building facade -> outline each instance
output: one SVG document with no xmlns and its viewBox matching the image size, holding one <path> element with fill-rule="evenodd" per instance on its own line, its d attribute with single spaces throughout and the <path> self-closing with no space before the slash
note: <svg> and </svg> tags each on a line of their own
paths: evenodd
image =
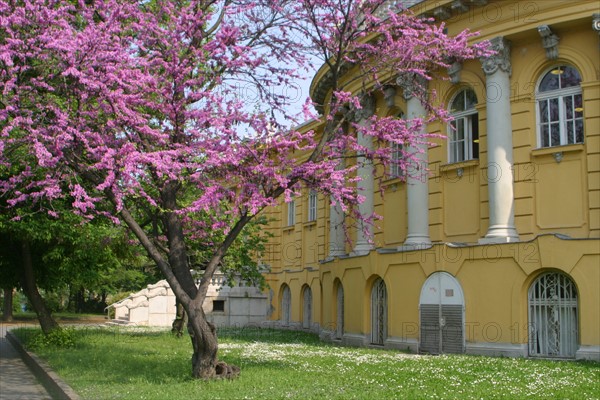
<svg viewBox="0 0 600 400">
<path fill-rule="evenodd" d="M 344 215 L 324 197 L 308 191 L 291 201 L 269 209 L 272 237 L 266 262 L 272 269 L 266 278 L 271 288 L 272 324 L 317 332 L 322 338 L 343 344 L 395 348 L 424 353 L 464 353 L 517 356 L 600 359 L 600 10 L 597 1 L 558 1 L 428 0 L 411 3 L 413 11 L 445 22 L 450 36 L 467 28 L 482 33 L 476 40 L 489 40 L 497 52 L 494 56 L 454 66 L 448 72 L 450 80 L 429 83 L 455 118 L 451 126 L 434 122 L 425 127 L 429 132 L 446 134 L 447 140 L 440 139 L 422 155 L 422 174 L 388 179 L 380 192 L 370 171 L 361 171 L 366 192 L 361 211 L 368 215 L 374 212 L 383 218 L 370 230 L 350 230 L 351 244 L 345 240 Z M 425 112 L 405 85 L 396 83 L 374 100 L 372 111 L 381 115 L 416 116 Z M 327 94 L 323 68 L 314 78 L 310 93 L 317 102 Z M 319 130 L 315 121 L 304 128 Z"/>
</svg>

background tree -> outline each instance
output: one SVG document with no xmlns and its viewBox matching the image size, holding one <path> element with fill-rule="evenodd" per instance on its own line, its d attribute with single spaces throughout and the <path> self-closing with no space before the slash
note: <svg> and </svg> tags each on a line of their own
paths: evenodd
<svg viewBox="0 0 600 400">
<path fill-rule="evenodd" d="M 303 186 L 320 191 L 359 219 L 355 206 L 360 201 L 352 168 L 337 169 L 340 157 L 355 153 L 384 164 L 391 161 L 386 145 L 372 150 L 356 143 L 356 130 L 377 139 L 409 146 L 428 139 L 416 135 L 423 118 L 407 122 L 373 116 L 369 125 L 349 123 L 345 109 L 361 110 L 364 97 L 380 88 L 387 73 L 428 80 L 451 62 L 483 55 L 483 46 L 468 46 L 468 32 L 450 39 L 441 28 L 395 9 L 383 0 L 312 0 L 272 2 L 267 0 L 179 1 L 158 0 L 150 2 L 104 0 L 91 2 L 30 1 L 16 2 L 0 1 L 0 75 L 3 86 L 0 101 L 0 163 L 10 169 L 8 154 L 22 148 L 34 160 L 0 184 L 0 192 L 11 207 L 25 201 L 43 202 L 52 216 L 56 213 L 49 204 L 66 197 L 75 211 L 86 216 L 106 216 L 128 227 L 161 271 L 189 316 L 188 330 L 193 344 L 192 370 L 195 377 L 235 376 L 238 369 L 218 361 L 216 328 L 207 322 L 202 306 L 212 277 L 239 236 L 265 207 L 274 206 L 281 195 L 288 199 Z M 326 104 L 317 104 L 322 116 L 312 115 L 310 102 L 305 105 L 303 116 L 288 115 L 289 99 L 277 90 L 297 79 L 315 58 L 327 65 L 330 83 Z M 211 247 L 201 266 L 204 272 L 198 287 L 189 269 L 190 241 L 204 241 Z M 299 132 L 286 125 L 310 117 L 322 118 L 322 132 Z M 443 108 L 435 108 L 417 86 L 414 94 L 427 104 L 430 114 L 424 119 L 447 118 Z M 253 90 L 259 101 L 249 107 L 239 90 Z M 344 73 L 354 68 L 361 90 L 354 90 Z M 403 170 L 415 156 L 407 151 L 400 165 Z M 41 179 L 32 173 L 34 165 L 48 171 Z"/>
</svg>

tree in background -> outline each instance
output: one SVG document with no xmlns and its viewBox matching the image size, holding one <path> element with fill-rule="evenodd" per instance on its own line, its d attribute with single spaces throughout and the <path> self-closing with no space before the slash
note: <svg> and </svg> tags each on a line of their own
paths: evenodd
<svg viewBox="0 0 600 400">
<path fill-rule="evenodd" d="M 320 0 L 282 1 L 256 0 L 152 1 L 148 2 L 105 0 L 85 2 L 27 0 L 19 2 L 0 1 L 0 78 L 3 85 L 0 100 L 0 163 L 11 177 L 0 183 L 0 194 L 11 208 L 28 201 L 46 210 L 50 217 L 58 217 L 59 212 L 51 206 L 62 199 L 84 218 L 104 216 L 129 228 L 158 267 L 189 316 L 188 329 L 193 344 L 192 375 L 204 379 L 235 376 L 240 369 L 218 361 L 216 328 L 207 321 L 202 306 L 213 274 L 223 263 L 232 246 L 264 208 L 275 205 L 280 196 L 290 199 L 302 186 L 321 192 L 357 218 L 371 218 L 358 213 L 355 206 L 361 201 L 352 168 L 339 169 L 339 159 L 351 154 L 386 164 L 392 161 L 388 145 L 372 149 L 356 142 L 356 132 L 379 141 L 398 143 L 408 149 L 429 139 L 417 134 L 424 120 L 448 118 L 442 107 L 434 107 L 417 78 L 428 80 L 454 62 L 484 55 L 484 45 L 468 46 L 471 34 L 464 32 L 451 39 L 443 29 L 391 6 L 396 3 L 380 0 Z M 368 95 L 381 88 L 389 74 L 413 81 L 413 94 L 426 104 L 430 115 L 409 121 L 371 116 L 367 125 L 348 120 L 349 111 L 359 114 Z M 315 104 L 321 115 L 312 114 L 310 102 L 306 102 L 303 115 L 289 115 L 290 100 L 279 89 L 301 77 L 315 59 L 327 66 L 330 92 L 325 104 Z M 203 276 L 197 286 L 190 270 L 189 253 L 199 241 L 207 248 L 202 259 Z M 323 120 L 322 132 L 297 132 L 288 125 L 311 117 Z M 399 166 L 404 170 L 417 156 L 406 149 Z M 239 90 L 254 92 L 259 102 L 247 105 Z M 14 151 L 27 154 L 18 165 L 11 161 Z M 345 78 L 348 70 L 354 71 L 352 81 Z"/>
</svg>

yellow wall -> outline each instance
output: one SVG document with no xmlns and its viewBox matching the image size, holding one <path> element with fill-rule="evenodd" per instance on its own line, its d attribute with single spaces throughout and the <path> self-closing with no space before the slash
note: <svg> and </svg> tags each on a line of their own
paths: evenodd
<svg viewBox="0 0 600 400">
<path fill-rule="evenodd" d="M 266 262 L 271 265 L 272 273 L 266 278 L 275 294 L 285 282 L 292 290 L 292 320 L 301 321 L 302 308 L 300 291 L 303 285 L 310 285 L 313 295 L 313 320 L 323 328 L 332 330 L 336 323 L 335 280 L 342 282 L 345 296 L 345 332 L 367 336 L 370 331 L 370 292 L 372 283 L 378 276 L 384 279 L 388 292 L 388 336 L 418 340 L 420 290 L 428 276 L 437 271 L 447 271 L 459 281 L 465 297 L 466 342 L 527 344 L 527 289 L 543 271 L 561 270 L 575 281 L 579 295 L 579 341 L 581 345 L 600 346 L 600 173 L 600 37 L 591 27 L 592 14 L 599 12 L 597 3 L 590 1 L 558 1 L 524 2 L 490 1 L 486 6 L 471 6 L 468 13 L 452 17 L 447 23 L 450 35 L 467 28 L 481 32 L 480 41 L 502 35 L 512 42 L 511 106 L 513 135 L 515 223 L 521 242 L 499 245 L 479 245 L 477 241 L 485 235 L 488 227 L 487 149 L 485 76 L 477 59 L 466 62 L 461 73 L 461 83 L 432 82 L 429 88 L 437 91 L 445 104 L 464 86 L 473 88 L 478 98 L 479 137 L 479 159 L 448 165 L 447 142 L 439 139 L 429 150 L 429 232 L 434 245 L 432 249 L 412 252 L 371 252 L 369 256 L 340 258 L 325 262 L 329 249 L 329 200 L 319 195 L 318 221 L 307 223 L 307 192 L 297 199 L 296 225 L 286 228 L 287 209 L 284 203 L 267 211 L 272 221 L 269 230 L 274 234 Z M 535 88 L 540 77 L 554 65 L 568 64 L 577 68 L 581 75 L 584 112 L 584 144 L 539 149 L 537 144 Z M 407 220 L 406 184 L 397 179 L 383 182 L 383 198 L 376 187 L 375 212 L 383 217 L 374 229 L 376 248 L 394 249 L 406 240 Z M 558 60 L 548 61 L 537 28 L 541 25 L 548 25 L 560 38 Z M 377 103 L 378 115 L 390 115 L 400 110 L 390 110 L 380 98 Z M 449 1 L 428 1 L 418 5 L 421 10 L 430 10 Z M 431 123 L 428 128 L 431 133 L 447 133 L 447 126 Z M 278 298 L 273 301 L 273 319 L 281 318 Z M 468 247 L 452 248 L 446 242 L 470 243 Z M 566 235 L 579 240 L 563 240 L 554 234 Z M 398 108 L 405 111 L 404 101 L 398 96 Z M 555 158 L 556 152 L 563 153 L 559 163 Z"/>
</svg>

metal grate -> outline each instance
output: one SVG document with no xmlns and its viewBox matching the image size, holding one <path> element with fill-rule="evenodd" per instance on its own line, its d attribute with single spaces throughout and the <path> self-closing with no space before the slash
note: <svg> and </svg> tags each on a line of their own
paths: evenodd
<svg viewBox="0 0 600 400">
<path fill-rule="evenodd" d="M 387 335 L 387 295 L 385 283 L 380 277 L 374 284 L 372 289 L 371 298 L 371 342 L 374 344 L 383 345 Z"/>
<path fill-rule="evenodd" d="M 578 322 L 577 290 L 572 280 L 567 276 L 561 273 L 546 273 L 537 278 L 530 288 L 528 293 L 529 311 L 529 356 L 535 356 L 569 358 L 574 358 L 577 350 Z"/>
<path fill-rule="evenodd" d="M 305 287 L 303 293 L 303 328 L 308 330 L 311 326 L 312 320 L 312 292 L 310 287 Z"/>
<path fill-rule="evenodd" d="M 283 326 L 288 326 L 290 322 L 291 299 L 291 295 L 289 287 L 286 284 L 283 289 L 281 305 L 281 318 Z"/>
<path fill-rule="evenodd" d="M 336 338 L 341 339 L 343 335 L 344 329 L 344 291 L 342 286 L 340 282 L 337 289 L 337 313 L 336 334 Z"/>
</svg>

